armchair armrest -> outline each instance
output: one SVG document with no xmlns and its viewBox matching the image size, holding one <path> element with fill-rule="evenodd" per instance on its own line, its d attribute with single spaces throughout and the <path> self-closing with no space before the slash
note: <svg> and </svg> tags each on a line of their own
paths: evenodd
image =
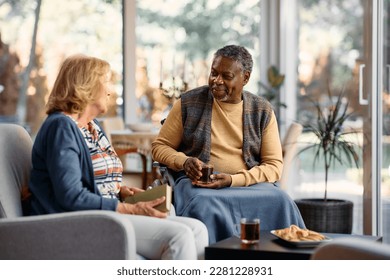
<svg viewBox="0 0 390 280">
<path fill-rule="evenodd" d="M 346 237 L 344 238 L 336 239 L 317 248 L 312 256 L 312 259 L 317 260 L 381 260 L 390 259 L 390 244 L 383 244 L 379 242 L 372 241 L 355 238 L 350 238 Z"/>
<path fill-rule="evenodd" d="M 36 259 L 40 260 L 45 259 L 74 259 L 78 260 L 83 259 L 89 260 L 98 259 L 136 259 L 136 246 L 134 230 L 132 225 L 125 215 L 109 211 L 95 210 L 89 211 L 81 211 L 66 213 L 14 218 L 0 219 L 0 259 L 20 259 L 29 260 Z"/>
<path fill-rule="evenodd" d="M 172 174 L 172 171 L 167 166 L 156 161 L 155 160 L 152 164 L 154 168 L 156 168 L 160 174 L 159 175 L 160 179 L 155 180 L 155 183 L 157 180 L 157 184 L 162 184 L 167 183 L 171 186 L 174 187 L 175 185 L 175 180 Z"/>
</svg>

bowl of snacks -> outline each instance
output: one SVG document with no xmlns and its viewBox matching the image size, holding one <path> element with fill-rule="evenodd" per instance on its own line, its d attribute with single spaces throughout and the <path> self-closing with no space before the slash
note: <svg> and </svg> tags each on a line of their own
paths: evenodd
<svg viewBox="0 0 390 280">
<path fill-rule="evenodd" d="M 300 228 L 296 225 L 292 225 L 286 228 L 273 230 L 270 233 L 277 237 L 285 243 L 297 247 L 313 247 L 318 245 L 321 243 L 326 242 L 331 240 L 330 238 L 323 234 L 312 230 Z"/>
</svg>

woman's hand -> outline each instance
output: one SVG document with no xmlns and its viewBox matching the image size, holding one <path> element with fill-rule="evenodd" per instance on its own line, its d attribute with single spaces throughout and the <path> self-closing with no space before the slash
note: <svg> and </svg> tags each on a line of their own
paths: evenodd
<svg viewBox="0 0 390 280">
<path fill-rule="evenodd" d="M 126 198 L 126 197 L 131 196 L 135 194 L 140 192 L 144 192 L 144 190 L 139 188 L 125 186 L 121 186 L 120 188 L 120 192 L 119 194 L 122 201 Z"/>
<path fill-rule="evenodd" d="M 201 161 L 198 159 L 193 157 L 189 157 L 185 162 L 183 165 L 183 169 L 186 175 L 193 183 L 194 184 L 201 178 L 202 174 L 202 161 Z"/>
<path fill-rule="evenodd" d="M 116 211 L 123 214 L 130 214 L 148 216 L 160 218 L 164 218 L 167 217 L 167 213 L 165 213 L 155 209 L 154 207 L 159 205 L 165 201 L 165 197 L 161 197 L 159 198 L 151 201 L 143 202 L 138 202 L 134 204 L 124 203 L 119 202 Z"/>
<path fill-rule="evenodd" d="M 214 174 L 210 175 L 210 177 L 212 180 L 212 182 L 205 184 L 206 183 L 196 182 L 196 184 L 197 186 L 205 188 L 210 188 L 215 189 L 227 187 L 230 187 L 232 180 L 231 175 L 222 173 L 217 173 L 219 174 Z"/>
</svg>

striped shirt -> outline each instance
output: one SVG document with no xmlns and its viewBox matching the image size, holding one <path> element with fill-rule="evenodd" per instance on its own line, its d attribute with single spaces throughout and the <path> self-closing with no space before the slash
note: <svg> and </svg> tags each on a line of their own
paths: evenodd
<svg viewBox="0 0 390 280">
<path fill-rule="evenodd" d="M 89 149 L 91 157 L 96 185 L 100 193 L 103 197 L 119 199 L 119 194 L 122 178 L 123 167 L 121 161 L 112 147 L 109 141 L 95 121 L 93 121 L 88 123 L 88 128 L 83 127 L 79 127 L 82 134 Z M 77 122 L 72 118 L 77 123 Z"/>
</svg>

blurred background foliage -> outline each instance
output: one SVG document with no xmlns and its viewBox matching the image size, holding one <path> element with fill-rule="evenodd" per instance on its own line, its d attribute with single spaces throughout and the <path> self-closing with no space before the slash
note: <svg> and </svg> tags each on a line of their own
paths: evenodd
<svg viewBox="0 0 390 280">
<path fill-rule="evenodd" d="M 0 0 L 0 20 L 1 56 L 0 83 L 4 88 L 0 96 L 0 120 L 23 123 L 34 134 L 44 118 L 44 104 L 60 65 L 64 58 L 73 53 L 83 53 L 100 57 L 109 61 L 116 76 L 117 98 L 113 102 L 109 115 L 122 114 L 123 96 L 123 51 L 122 0 L 71 0 L 67 1 L 53 0 Z M 137 79 L 136 96 L 139 101 L 138 108 L 140 118 L 150 119 L 153 114 L 157 113 L 156 118 L 171 105 L 161 94 L 159 87 L 161 80 L 169 80 L 176 74 L 183 78 L 185 73 L 191 88 L 203 83 L 207 80 L 210 57 L 215 50 L 226 44 L 241 44 L 247 46 L 254 55 L 254 59 L 258 59 L 260 16 L 259 0 L 195 1 L 184 0 L 179 2 L 170 0 L 153 1 L 143 0 L 137 2 L 136 20 L 137 46 Z M 160 62 L 164 59 L 164 69 L 160 69 Z M 8 71 L 7 78 L 1 75 Z M 14 57 L 11 63 L 10 57 Z"/>
</svg>

